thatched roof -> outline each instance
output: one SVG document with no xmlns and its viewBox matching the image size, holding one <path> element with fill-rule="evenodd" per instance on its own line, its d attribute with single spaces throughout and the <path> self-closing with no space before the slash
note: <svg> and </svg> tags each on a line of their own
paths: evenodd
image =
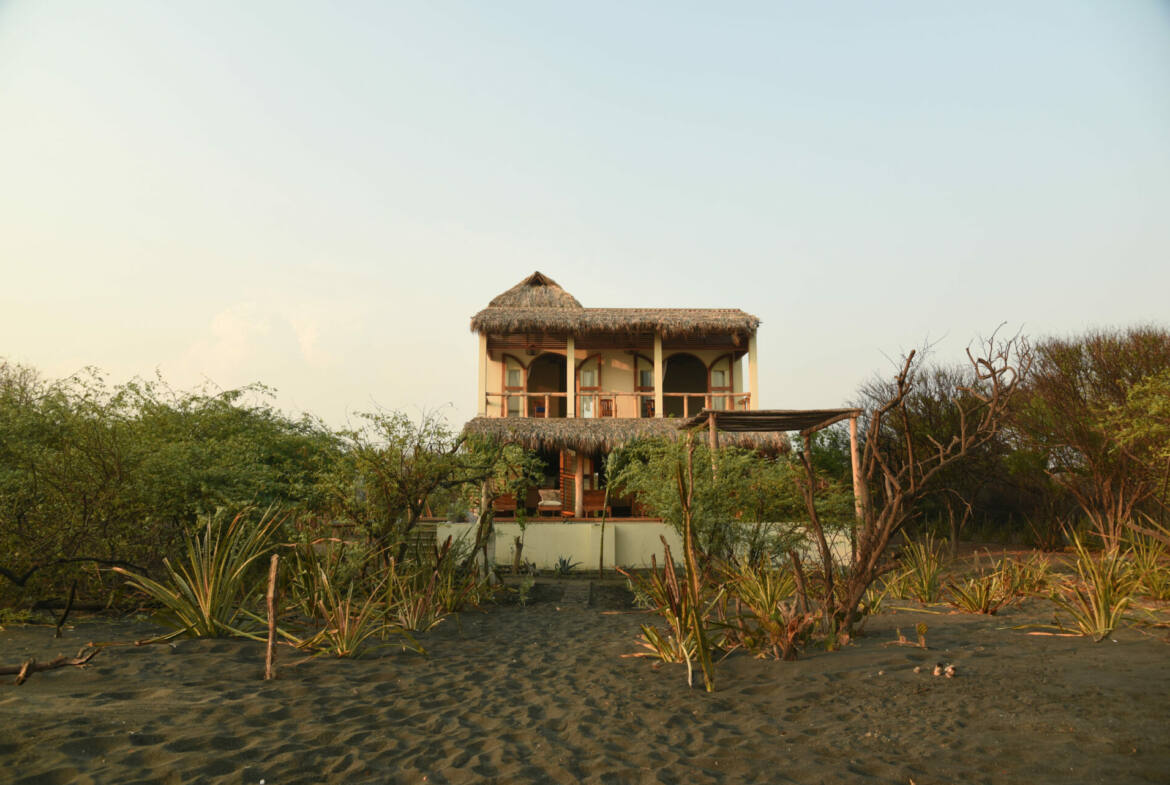
<svg viewBox="0 0 1170 785">
<path fill-rule="evenodd" d="M 489 304 L 489 308 L 512 309 L 557 309 L 582 310 L 582 304 L 550 278 L 537 271 L 513 287 L 495 297 Z"/>
<path fill-rule="evenodd" d="M 675 337 L 712 334 L 736 334 L 749 335 L 755 332 L 760 322 L 759 318 L 738 309 L 623 308 L 584 308 L 580 310 L 488 307 L 472 317 L 471 330 L 480 333 L 554 333 L 579 335 L 590 333 L 657 333 L 665 337 Z"/>
<path fill-rule="evenodd" d="M 711 416 L 715 418 L 717 430 L 730 433 L 761 433 L 794 431 L 809 432 L 818 430 L 861 413 L 861 409 L 851 408 L 838 409 L 786 410 L 722 411 L 706 409 L 681 423 L 679 427 L 690 428 L 706 426 Z"/>
<path fill-rule="evenodd" d="M 464 434 L 491 437 L 509 443 L 519 444 L 528 449 L 558 449 L 567 448 L 589 453 L 608 452 L 637 438 L 659 437 L 677 439 L 685 432 L 679 429 L 683 421 L 671 418 L 521 418 L 478 417 L 465 424 Z M 785 452 L 789 445 L 783 433 L 739 433 L 722 437 L 721 443 L 765 450 L 771 452 Z"/>
<path fill-rule="evenodd" d="M 755 332 L 760 322 L 759 318 L 738 309 L 656 308 L 583 308 L 577 300 L 551 279 L 539 272 L 535 272 L 515 286 L 494 298 L 486 308 L 471 318 L 471 330 L 478 333 L 547 333 L 580 335 L 591 333 L 657 333 L 665 337 L 678 337 L 711 334 L 730 334 L 749 335 Z"/>
</svg>

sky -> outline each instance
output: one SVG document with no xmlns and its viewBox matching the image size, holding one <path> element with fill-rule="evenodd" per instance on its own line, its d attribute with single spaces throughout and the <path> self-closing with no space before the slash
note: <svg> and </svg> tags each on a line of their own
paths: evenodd
<svg viewBox="0 0 1170 785">
<path fill-rule="evenodd" d="M 390 2 L 0 2 L 0 358 L 33 366 L 52 379 L 96 365 L 111 383 L 160 374 L 175 388 L 270 385 L 288 412 L 309 411 L 337 426 L 372 408 L 439 411 L 456 427 L 475 413 L 477 343 L 468 320 L 494 296 L 539 269 L 591 307 L 737 307 L 759 316 L 761 408 L 820 408 L 847 404 L 863 380 L 889 372 L 902 353 L 929 343 L 938 362 L 959 362 L 967 346 L 992 332 L 1070 336 L 1090 329 L 1170 322 L 1170 3 L 1146 1 L 708 3 Z"/>
</svg>

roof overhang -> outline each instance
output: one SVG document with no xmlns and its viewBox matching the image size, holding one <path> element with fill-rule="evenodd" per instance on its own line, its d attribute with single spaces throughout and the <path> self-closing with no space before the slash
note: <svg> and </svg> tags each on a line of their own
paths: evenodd
<svg viewBox="0 0 1170 785">
<path fill-rule="evenodd" d="M 853 408 L 836 409 L 782 410 L 728 411 L 705 409 L 697 415 L 681 422 L 678 427 L 682 429 L 691 429 L 709 425 L 714 420 L 716 430 L 731 433 L 770 433 L 796 431 L 806 434 L 825 428 L 835 423 L 861 414 L 861 409 Z"/>
</svg>

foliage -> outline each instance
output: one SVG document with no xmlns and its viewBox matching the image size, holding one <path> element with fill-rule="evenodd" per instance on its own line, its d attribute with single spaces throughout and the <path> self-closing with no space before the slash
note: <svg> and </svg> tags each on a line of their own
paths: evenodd
<svg viewBox="0 0 1170 785">
<path fill-rule="evenodd" d="M 1098 535 L 1111 547 L 1117 547 L 1126 528 L 1144 504 L 1157 498 L 1166 462 L 1162 453 L 1166 442 L 1166 369 L 1170 367 L 1170 329 L 1139 327 L 1126 330 L 1096 331 L 1072 339 L 1048 339 L 1036 345 L 1034 370 L 1023 397 L 1014 408 L 1013 421 L 1025 445 L 1043 455 L 1049 476 L 1072 495 Z"/>
<path fill-rule="evenodd" d="M 924 603 L 933 603 L 940 599 L 942 591 L 942 547 L 931 534 L 919 540 L 908 544 L 902 551 L 902 562 L 905 567 L 900 584 L 901 590 L 913 598 Z"/>
<path fill-rule="evenodd" d="M 558 557 L 556 564 L 554 568 L 554 573 L 559 576 L 567 576 L 571 575 L 575 567 L 580 566 L 581 562 L 574 562 L 568 557 L 562 555 Z"/>
<path fill-rule="evenodd" d="M 319 511 L 315 477 L 334 458 L 336 445 L 327 430 L 311 419 L 291 420 L 270 407 L 271 391 L 258 385 L 227 391 L 174 392 L 160 380 L 131 382 L 111 389 L 93 369 L 59 381 L 45 381 L 29 368 L 0 362 L 0 507 L 0 572 L 14 588 L 25 592 L 59 590 L 80 576 L 82 594 L 101 589 L 99 572 L 90 570 L 77 575 L 77 565 L 121 566 L 144 574 L 159 567 L 163 557 L 182 547 L 183 538 L 201 517 L 272 505 L 305 516 Z"/>
<path fill-rule="evenodd" d="M 1135 592 L 1159 601 L 1170 600 L 1170 567 L 1167 563 L 1167 549 L 1163 543 L 1149 536 L 1134 532 L 1128 538 L 1128 546 L 1125 553 L 1135 584 Z"/>
<path fill-rule="evenodd" d="M 425 414 L 416 422 L 401 412 L 376 411 L 359 414 L 361 426 L 341 432 L 343 454 L 323 481 L 323 491 L 338 515 L 358 528 L 377 549 L 401 559 L 405 556 L 413 529 L 426 510 L 433 495 L 477 480 L 481 476 L 462 448 L 464 440 L 451 431 L 444 420 L 432 412 Z"/>
<path fill-rule="evenodd" d="M 804 517 L 795 477 L 797 469 L 787 457 L 767 457 L 736 447 L 721 447 L 713 458 L 706 444 L 664 440 L 641 440 L 614 452 L 609 485 L 636 494 L 639 502 L 682 533 L 684 506 L 673 479 L 687 462 L 688 449 L 693 448 L 693 480 L 691 513 L 697 551 L 705 558 L 716 557 L 729 560 L 744 553 L 752 562 L 785 552 L 800 538 L 799 531 L 787 523 Z M 849 515 L 848 493 L 835 483 L 825 489 L 836 492 L 834 514 L 840 518 Z"/>
<path fill-rule="evenodd" d="M 866 439 L 876 439 L 890 470 L 899 471 L 923 457 L 937 455 L 962 427 L 964 418 L 979 407 L 979 386 L 973 385 L 969 367 L 932 364 L 920 358 L 901 402 L 881 420 L 881 427 Z M 947 520 L 952 555 L 963 527 L 974 516 L 981 497 L 991 486 L 1002 487 L 1007 481 L 1005 459 L 1010 449 L 1004 433 L 997 431 L 969 448 L 961 463 L 951 462 L 939 468 L 921 490 L 915 512 L 923 517 Z M 858 405 L 866 411 L 874 411 L 897 394 L 898 380 L 876 377 L 861 386 Z"/>
<path fill-rule="evenodd" d="M 520 581 L 517 587 L 517 601 L 522 607 L 526 606 L 530 598 L 531 592 L 535 585 L 535 578 L 530 574 L 526 574 Z"/>
<path fill-rule="evenodd" d="M 752 652 L 758 657 L 770 656 L 776 659 L 795 660 L 799 649 L 806 643 L 818 616 L 800 608 L 800 602 L 796 598 L 796 581 L 791 570 L 744 563 L 724 568 L 722 580 L 734 609 L 730 610 L 725 603 L 720 623 L 725 629 L 724 648 L 739 647 Z"/>
<path fill-rule="evenodd" d="M 1079 536 L 1074 536 L 1073 543 L 1076 559 L 1077 578 L 1065 582 L 1052 596 L 1057 605 L 1071 616 L 1075 628 L 1082 634 L 1099 642 L 1109 635 L 1122 619 L 1122 615 L 1131 602 L 1136 582 L 1121 552 L 1115 548 L 1107 549 L 1098 559 L 1089 551 Z"/>
<path fill-rule="evenodd" d="M 992 570 L 971 576 L 962 581 L 949 582 L 950 603 L 956 608 L 972 613 L 995 615 L 998 610 L 1017 596 L 1018 574 L 1010 560 L 1004 558 Z"/>
<path fill-rule="evenodd" d="M 851 557 L 839 576 L 815 494 L 818 478 L 807 448 L 798 455 L 805 469 L 804 499 L 811 531 L 820 554 L 825 584 L 822 631 L 836 636 L 839 644 L 849 639 L 853 625 L 860 619 L 859 608 L 874 581 L 893 567 L 886 555 L 892 538 L 918 515 L 921 500 L 936 492 L 942 477 L 974 452 L 994 440 L 1001 431 L 1008 406 L 1020 382 L 1027 375 L 1029 359 L 1015 340 L 997 341 L 994 336 L 985 343 L 981 356 L 968 351 L 971 366 L 961 385 L 955 389 L 949 405 L 955 409 L 952 429 L 927 438 L 929 449 L 922 449 L 908 413 L 909 400 L 919 386 L 921 366 L 915 351 L 906 356 L 886 395 L 875 401 L 863 411 L 864 435 L 859 468 L 861 479 L 860 519 L 853 536 Z M 892 423 L 909 436 L 900 440 L 886 437 Z"/>
<path fill-rule="evenodd" d="M 386 620 L 376 598 L 380 585 L 375 585 L 362 601 L 360 593 L 355 598 L 356 580 L 351 579 L 344 591 L 332 580 L 324 565 L 318 563 L 312 585 L 314 594 L 308 599 L 314 606 L 314 617 L 320 620 L 321 626 L 314 634 L 301 638 L 290 636 L 297 647 L 342 658 L 360 656 L 371 638 L 378 636 L 384 637 L 387 630 Z"/>
<path fill-rule="evenodd" d="M 693 672 L 696 661 L 700 661 L 707 641 L 706 634 L 712 612 L 722 593 L 713 589 L 707 576 L 702 576 L 697 605 L 693 593 L 680 583 L 669 547 L 664 541 L 665 557 L 660 571 L 653 555 L 651 569 L 645 577 L 632 574 L 618 568 L 634 586 L 636 594 L 646 597 L 653 611 L 666 623 L 664 627 L 642 624 L 641 652 L 630 656 L 653 657 L 667 663 L 686 663 L 688 684 L 693 686 Z M 695 628 L 696 616 L 703 624 L 701 631 Z"/>
<path fill-rule="evenodd" d="M 142 574 L 115 567 L 116 572 L 126 577 L 129 585 L 141 591 L 164 607 L 158 618 L 177 632 L 195 637 L 216 637 L 244 634 L 235 624 L 244 608 L 262 584 L 252 568 L 255 562 L 270 550 L 272 537 L 282 520 L 269 510 L 254 524 L 246 513 L 239 513 L 226 525 L 214 516 L 208 516 L 202 534 L 191 534 L 185 537 L 185 558 L 163 561 L 169 579 L 165 582 L 156 581 Z"/>
</svg>

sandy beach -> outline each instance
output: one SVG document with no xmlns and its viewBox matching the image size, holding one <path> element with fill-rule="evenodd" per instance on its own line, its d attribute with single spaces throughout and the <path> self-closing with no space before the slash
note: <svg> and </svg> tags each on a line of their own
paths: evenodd
<svg viewBox="0 0 1170 785">
<path fill-rule="evenodd" d="M 1170 649 L 1163 637 L 1127 627 L 1098 645 L 1081 638 L 1034 636 L 1010 626 L 1051 620 L 1051 604 L 1036 599 L 993 617 L 897 610 L 871 618 L 855 644 L 839 652 L 809 651 L 794 664 L 733 655 L 719 665 L 715 694 L 687 688 L 683 669 L 620 656 L 633 651 L 642 613 L 613 610 L 612 597 L 595 590 L 590 606 L 567 607 L 555 581 L 541 586 L 528 607 L 504 606 L 454 616 L 421 638 L 429 656 L 386 649 L 362 660 L 312 659 L 282 649 L 278 681 L 262 682 L 263 644 L 238 640 L 181 640 L 171 644 L 106 648 L 88 666 L 36 673 L 19 687 L 7 676 L 0 686 L 0 779 L 14 783 L 566 783 L 1131 783 L 1166 783 L 1170 775 Z M 158 630 L 148 623 L 81 619 L 55 641 L 52 626 L 10 626 L 0 634 L 0 665 L 73 654 L 88 641 L 136 640 Z M 890 645 L 899 627 L 911 637 L 918 621 L 928 624 L 927 649 Z M 940 661 L 957 665 L 957 678 L 933 677 L 929 671 Z"/>
</svg>

